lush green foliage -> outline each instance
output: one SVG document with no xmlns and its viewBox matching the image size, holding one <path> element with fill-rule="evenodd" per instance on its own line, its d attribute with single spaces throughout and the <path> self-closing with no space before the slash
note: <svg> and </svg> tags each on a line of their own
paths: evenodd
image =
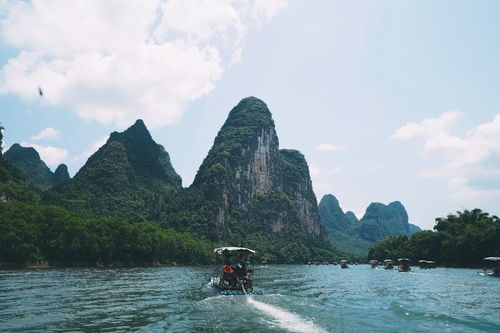
<svg viewBox="0 0 500 333">
<path fill-rule="evenodd" d="M 368 255 L 369 259 L 378 259 L 407 257 L 416 262 L 421 259 L 435 261 L 439 264 L 444 265 L 465 267 L 480 266 L 484 257 L 491 256 L 500 256 L 500 219 L 478 209 L 466 210 L 455 215 L 451 214 L 444 218 L 436 218 L 435 231 L 424 231 L 415 233 L 410 240 L 405 236 L 391 237 L 371 248 Z"/>
<path fill-rule="evenodd" d="M 59 207 L 34 205 L 18 202 L 0 203 L 0 242 L 1 246 L 0 257 L 0 262 L 18 264 L 47 262 L 51 264 L 79 264 L 86 265 L 123 263 L 124 264 L 180 263 L 184 264 L 203 263 L 208 263 L 213 260 L 212 251 L 214 244 L 208 242 L 195 239 L 191 235 L 163 229 L 154 223 L 141 223 L 131 224 L 115 218 L 79 218 L 74 214 Z"/>
<path fill-rule="evenodd" d="M 89 158 L 87 162 L 72 180 L 55 187 L 44 195 L 44 202 L 48 204 L 59 205 L 82 214 L 90 214 L 96 216 L 113 216 L 132 221 L 139 221 L 156 220 L 160 205 L 170 196 L 178 190 L 181 182 L 180 178 L 172 168 L 168 155 L 162 147 L 154 142 L 142 121 L 138 120 L 135 124 L 122 133 L 116 132 L 112 133 L 108 142 Z"/>
</svg>

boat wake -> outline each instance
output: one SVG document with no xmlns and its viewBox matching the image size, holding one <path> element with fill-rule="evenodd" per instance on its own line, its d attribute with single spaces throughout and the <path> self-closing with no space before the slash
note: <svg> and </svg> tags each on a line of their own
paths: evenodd
<svg viewBox="0 0 500 333">
<path fill-rule="evenodd" d="M 315 325 L 311 322 L 303 319 L 296 315 L 278 307 L 254 300 L 252 297 L 248 296 L 247 299 L 248 304 L 260 311 L 276 320 L 277 324 L 281 327 L 292 332 L 326 332 L 321 328 Z"/>
</svg>

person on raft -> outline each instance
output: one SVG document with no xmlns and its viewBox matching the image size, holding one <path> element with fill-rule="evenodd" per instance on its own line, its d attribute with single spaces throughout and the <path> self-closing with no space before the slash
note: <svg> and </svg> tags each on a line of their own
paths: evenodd
<svg viewBox="0 0 500 333">
<path fill-rule="evenodd" d="M 227 283 L 231 285 L 235 285 L 236 283 L 236 276 L 235 271 L 232 266 L 228 263 L 226 263 L 223 267 L 223 279 L 228 282 Z"/>
</svg>

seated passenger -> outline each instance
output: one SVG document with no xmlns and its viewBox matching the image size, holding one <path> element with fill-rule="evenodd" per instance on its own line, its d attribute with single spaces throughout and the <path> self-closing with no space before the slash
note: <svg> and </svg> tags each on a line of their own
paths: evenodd
<svg viewBox="0 0 500 333">
<path fill-rule="evenodd" d="M 235 279 L 235 272 L 233 268 L 228 264 L 225 264 L 223 267 L 223 277 L 224 281 L 227 281 L 227 283 L 232 284 Z"/>
</svg>

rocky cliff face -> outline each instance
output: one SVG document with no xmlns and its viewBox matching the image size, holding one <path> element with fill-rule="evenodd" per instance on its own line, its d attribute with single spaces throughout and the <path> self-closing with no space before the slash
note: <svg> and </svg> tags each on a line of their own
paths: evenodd
<svg viewBox="0 0 500 333">
<path fill-rule="evenodd" d="M 49 169 L 35 149 L 31 147 L 23 147 L 16 143 L 10 147 L 10 149 L 3 155 L 6 160 L 15 167 L 21 171 L 21 178 L 25 181 L 42 189 L 48 189 L 62 181 L 65 176 L 61 176 L 61 169 L 58 173 L 57 176 Z M 66 167 L 66 171 L 67 179 L 69 179 L 66 166 L 60 165 L 56 170 Z"/>
<path fill-rule="evenodd" d="M 237 106 L 233 108 L 214 141 L 214 144 L 201 166 L 191 188 L 202 190 L 205 196 L 217 203 L 217 212 L 216 221 L 218 230 L 223 234 L 230 231 L 232 221 L 239 225 L 237 214 L 244 219 L 251 218 L 255 220 L 241 223 L 262 223 L 262 227 L 270 232 L 280 232 L 293 226 L 298 226 L 309 234 L 320 235 L 321 231 L 315 196 L 313 192 L 307 164 L 303 156 L 299 152 L 290 150 L 279 150 L 279 143 L 271 113 L 264 102 L 256 98 L 250 97 L 242 100 Z"/>
</svg>

